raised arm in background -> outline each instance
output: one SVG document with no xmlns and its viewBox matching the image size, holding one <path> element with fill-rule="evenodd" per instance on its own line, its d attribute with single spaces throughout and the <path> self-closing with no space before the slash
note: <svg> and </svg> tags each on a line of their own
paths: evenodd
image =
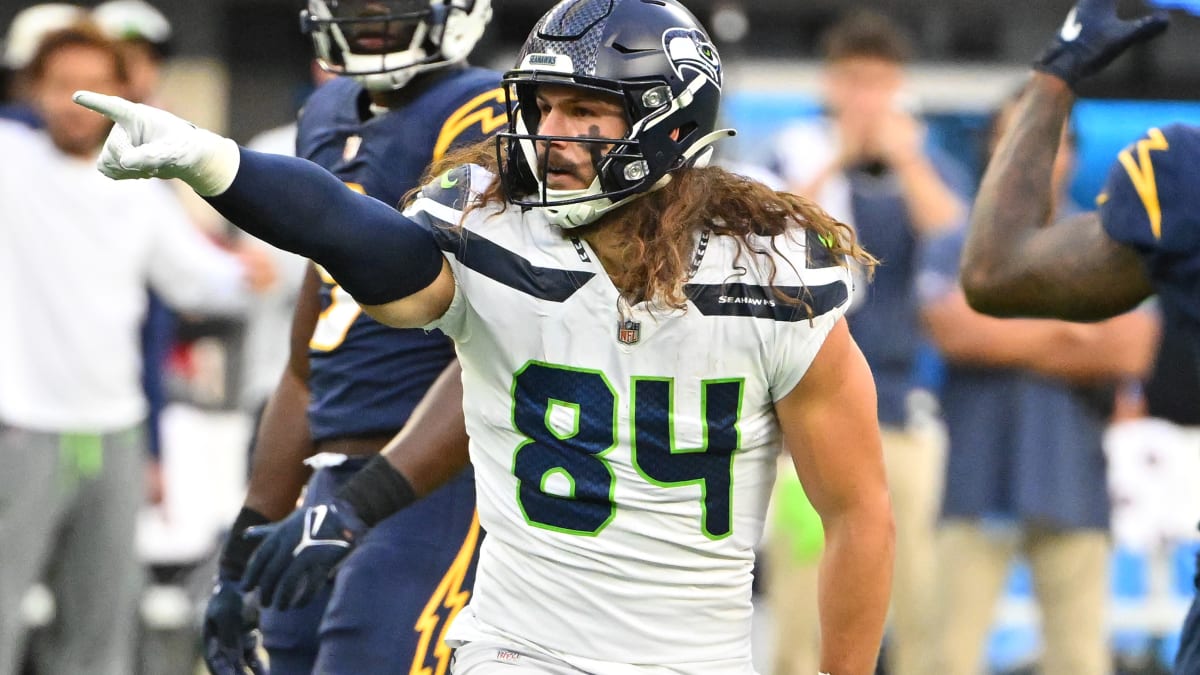
<svg viewBox="0 0 1200 675">
<path fill-rule="evenodd" d="M 1069 14 L 1061 30 L 1035 64 L 1035 72 L 1016 113 L 989 164 L 975 204 L 961 267 L 961 278 L 968 302 L 978 311 L 999 316 L 1033 315 L 1085 320 L 1110 317 L 1130 309 L 1152 293 L 1150 281 L 1134 250 L 1117 242 L 1107 234 L 1097 213 L 1088 213 L 1052 223 L 1052 168 L 1061 135 L 1075 99 L 1073 88 L 1081 80 L 1101 70 L 1129 46 L 1162 33 L 1168 22 L 1162 12 L 1132 20 L 1118 19 L 1115 0 L 1080 0 Z"/>
</svg>

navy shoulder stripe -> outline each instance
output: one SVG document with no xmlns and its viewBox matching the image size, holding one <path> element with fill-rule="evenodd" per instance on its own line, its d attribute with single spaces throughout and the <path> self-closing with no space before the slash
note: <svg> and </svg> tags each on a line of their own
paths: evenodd
<svg viewBox="0 0 1200 675">
<path fill-rule="evenodd" d="M 786 322 L 806 321 L 809 317 L 808 307 L 812 309 L 812 316 L 822 315 L 845 303 L 849 296 L 845 282 L 839 281 L 826 284 L 813 286 L 781 286 L 773 287 L 733 283 L 721 284 L 686 284 L 685 293 L 702 314 L 708 316 L 740 316 L 769 319 Z M 780 299 L 776 291 L 805 303 L 793 305 Z"/>
<path fill-rule="evenodd" d="M 434 227 L 432 231 L 441 249 L 454 255 L 462 265 L 509 287 L 538 299 L 556 302 L 563 302 L 594 277 L 595 273 L 534 266 L 526 259 L 475 233 L 465 230 Z"/>
</svg>

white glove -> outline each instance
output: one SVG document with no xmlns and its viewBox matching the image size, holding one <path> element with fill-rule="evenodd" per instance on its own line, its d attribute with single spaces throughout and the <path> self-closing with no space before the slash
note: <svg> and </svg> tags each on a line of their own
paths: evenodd
<svg viewBox="0 0 1200 675">
<path fill-rule="evenodd" d="M 79 90 L 72 98 L 78 104 L 107 116 L 116 122 L 105 143 L 96 167 L 106 176 L 117 180 L 133 178 L 180 178 L 202 196 L 217 196 L 229 188 L 237 173 L 240 161 L 238 145 L 232 140 L 200 128 L 166 111 L 118 97 Z"/>
</svg>

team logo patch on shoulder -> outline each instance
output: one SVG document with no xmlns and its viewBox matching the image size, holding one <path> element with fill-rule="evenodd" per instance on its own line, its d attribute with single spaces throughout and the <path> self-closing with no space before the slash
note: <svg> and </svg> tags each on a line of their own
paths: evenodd
<svg viewBox="0 0 1200 675">
<path fill-rule="evenodd" d="M 638 343 L 640 340 L 640 322 L 630 320 L 626 320 L 618 323 L 618 332 L 617 337 L 618 341 L 624 344 L 631 345 Z"/>
<path fill-rule="evenodd" d="M 663 48 L 677 76 L 683 79 L 690 79 L 686 74 L 690 72 L 703 76 L 720 89 L 722 84 L 722 71 L 719 54 L 712 43 L 705 34 L 696 29 L 673 28 L 663 32 Z"/>
<path fill-rule="evenodd" d="M 422 190 L 422 195 L 439 203 L 459 210 L 464 209 L 470 192 L 469 188 L 471 175 L 470 167 L 464 165 L 448 171 L 430 181 Z"/>
<path fill-rule="evenodd" d="M 832 250 L 836 242 L 831 236 L 821 235 L 812 230 L 807 230 L 805 247 L 806 265 L 807 269 L 815 269 L 835 267 L 839 264 Z"/>
</svg>

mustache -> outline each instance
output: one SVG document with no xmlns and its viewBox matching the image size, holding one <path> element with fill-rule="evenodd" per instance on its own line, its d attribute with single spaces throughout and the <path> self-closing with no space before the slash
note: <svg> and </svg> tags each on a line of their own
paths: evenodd
<svg viewBox="0 0 1200 675">
<path fill-rule="evenodd" d="M 553 147 L 548 143 L 538 143 L 536 147 L 539 166 L 545 173 L 555 172 L 566 173 L 583 180 L 583 176 L 580 171 L 581 163 L 574 162 L 563 156 L 561 150 Z M 574 142 L 582 144 L 589 154 L 593 171 L 598 169 L 605 153 L 606 142 L 599 126 L 594 124 L 589 127 L 587 134 L 577 137 Z M 588 139 L 599 139 L 594 141 Z"/>
<path fill-rule="evenodd" d="M 569 174 L 577 178 L 582 179 L 581 163 L 572 161 L 556 150 L 550 150 L 548 153 L 544 146 L 538 149 L 537 157 L 538 159 L 538 169 L 548 174 L 552 172 Z"/>
</svg>

